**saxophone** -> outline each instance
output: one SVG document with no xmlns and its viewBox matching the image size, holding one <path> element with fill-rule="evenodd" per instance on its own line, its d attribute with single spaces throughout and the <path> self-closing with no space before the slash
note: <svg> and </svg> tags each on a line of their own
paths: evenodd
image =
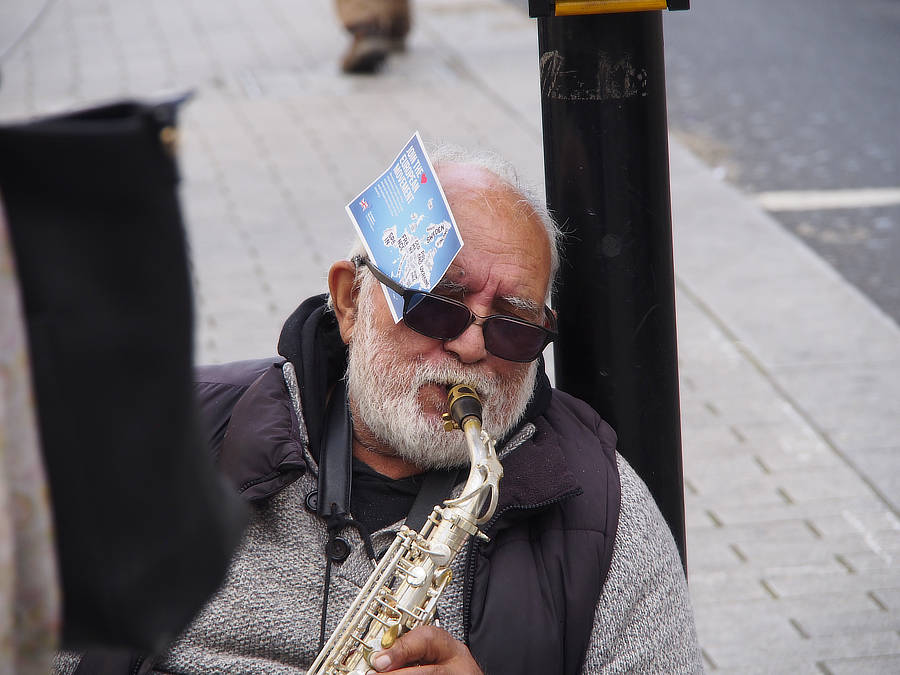
<svg viewBox="0 0 900 675">
<path fill-rule="evenodd" d="M 470 458 L 470 472 L 460 496 L 435 507 L 422 529 L 417 533 L 403 526 L 308 671 L 307 675 L 364 674 L 372 669 L 370 658 L 379 650 L 389 648 L 399 636 L 416 627 L 433 621 L 439 597 L 451 580 L 450 564 L 471 535 L 487 542 L 487 537 L 478 528 L 493 515 L 497 504 L 499 480 L 504 472 L 495 451 L 495 442 L 481 427 L 482 404 L 474 389 L 466 385 L 457 385 L 448 392 L 449 413 L 443 415 L 445 430 L 461 429 L 464 433 Z"/>
</svg>

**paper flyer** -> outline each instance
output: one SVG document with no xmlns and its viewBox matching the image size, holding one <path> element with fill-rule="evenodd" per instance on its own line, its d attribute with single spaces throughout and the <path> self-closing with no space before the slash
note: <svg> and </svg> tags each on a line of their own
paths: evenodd
<svg viewBox="0 0 900 675">
<path fill-rule="evenodd" d="M 429 291 L 438 283 L 464 244 L 442 189 L 417 131 L 388 168 L 346 206 L 346 210 L 364 244 L 370 258 L 380 270 L 405 287 Z M 403 303 L 402 297 L 382 286 L 395 321 L 402 317 Z"/>
</svg>

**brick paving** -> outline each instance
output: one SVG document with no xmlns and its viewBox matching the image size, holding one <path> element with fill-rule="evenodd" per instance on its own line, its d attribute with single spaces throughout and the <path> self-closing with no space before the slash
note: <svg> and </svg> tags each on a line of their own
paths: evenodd
<svg viewBox="0 0 900 675">
<path fill-rule="evenodd" d="M 734 673 L 900 673 L 900 420 L 900 329 L 812 253 L 673 140 L 671 154 L 689 576 L 707 670 Z M 498 0 L 423 0 L 416 5 L 416 25 L 408 48 L 376 78 L 347 78 L 336 71 L 345 38 L 327 0 L 68 0 L 58 2 L 1 68 L 0 120 L 20 119 L 130 95 L 144 98 L 191 89 L 197 94 L 184 110 L 181 135 L 182 197 L 191 242 L 198 311 L 197 360 L 211 362 L 273 354 L 280 324 L 300 300 L 324 288 L 326 266 L 347 251 L 353 236 L 342 205 L 382 170 L 415 128 L 428 138 L 499 150 L 532 184 L 543 182 L 535 26 L 521 11 Z"/>
</svg>

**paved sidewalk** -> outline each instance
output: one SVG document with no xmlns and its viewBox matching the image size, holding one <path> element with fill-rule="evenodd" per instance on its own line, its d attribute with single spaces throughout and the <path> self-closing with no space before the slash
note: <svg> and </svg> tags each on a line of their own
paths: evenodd
<svg viewBox="0 0 900 675">
<path fill-rule="evenodd" d="M 708 671 L 737 673 L 900 673 L 900 329 L 792 236 L 672 140 L 671 157 L 690 583 Z M 423 0 L 417 3 L 417 22 L 409 49 L 376 78 L 347 78 L 335 66 L 345 43 L 329 0 L 60 0 L 3 68 L 0 119 L 15 119 L 122 96 L 197 89 L 182 122 L 183 199 L 191 238 L 198 303 L 198 361 L 218 361 L 273 354 L 280 324 L 301 299 L 324 288 L 326 265 L 347 251 L 352 236 L 342 205 L 384 168 L 415 128 L 425 136 L 499 150 L 535 185 L 543 183 L 535 26 L 521 11 L 498 0 Z"/>
</svg>

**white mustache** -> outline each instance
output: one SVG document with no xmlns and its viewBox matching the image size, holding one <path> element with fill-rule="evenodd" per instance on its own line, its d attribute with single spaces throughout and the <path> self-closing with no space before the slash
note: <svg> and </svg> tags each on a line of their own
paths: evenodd
<svg viewBox="0 0 900 675">
<path fill-rule="evenodd" d="M 450 364 L 440 365 L 428 363 L 420 363 L 415 370 L 412 385 L 415 390 L 419 390 L 424 386 L 432 384 L 449 388 L 456 385 L 464 384 L 474 388 L 481 398 L 486 401 L 490 401 L 497 391 L 497 387 L 495 379 L 489 376 Z"/>
</svg>

